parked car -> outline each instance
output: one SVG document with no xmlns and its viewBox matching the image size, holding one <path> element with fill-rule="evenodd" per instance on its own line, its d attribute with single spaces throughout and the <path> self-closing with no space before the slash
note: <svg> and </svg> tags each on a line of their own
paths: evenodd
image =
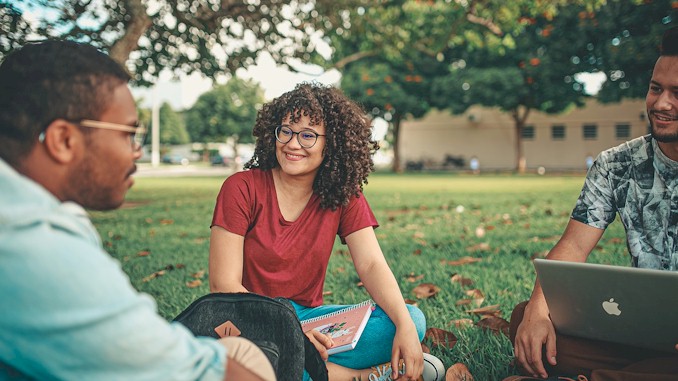
<svg viewBox="0 0 678 381">
<path fill-rule="evenodd" d="M 182 155 L 176 154 L 167 154 L 169 155 L 165 155 L 161 158 L 163 163 L 174 164 L 188 165 L 190 162 L 188 158 Z"/>
<path fill-rule="evenodd" d="M 217 154 L 211 158 L 211 164 L 214 166 L 230 166 L 232 162 L 232 159 L 228 157 Z"/>
</svg>

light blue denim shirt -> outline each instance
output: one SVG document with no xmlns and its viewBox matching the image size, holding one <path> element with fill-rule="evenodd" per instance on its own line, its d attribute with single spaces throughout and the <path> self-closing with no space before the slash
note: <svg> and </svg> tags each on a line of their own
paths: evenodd
<svg viewBox="0 0 678 381">
<path fill-rule="evenodd" d="M 158 315 L 153 298 L 135 291 L 117 261 L 102 249 L 100 238 L 82 207 L 73 203 L 62 203 L 40 185 L 16 172 L 0 159 L 0 379 L 81 380 L 223 380 L 227 350 L 212 338 L 196 338 L 180 324 L 168 322 Z"/>
</svg>

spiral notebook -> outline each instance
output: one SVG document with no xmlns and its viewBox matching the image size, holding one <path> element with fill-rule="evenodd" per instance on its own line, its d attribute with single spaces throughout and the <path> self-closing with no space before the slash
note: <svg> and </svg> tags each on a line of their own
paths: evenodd
<svg viewBox="0 0 678 381">
<path fill-rule="evenodd" d="M 374 308 L 373 304 L 370 299 L 359 304 L 350 306 L 337 311 L 310 319 L 301 321 L 302 328 L 304 332 L 314 329 L 322 333 L 327 334 L 332 338 L 334 345 L 328 349 L 328 354 L 334 354 L 354 349 L 363 331 Z"/>
</svg>

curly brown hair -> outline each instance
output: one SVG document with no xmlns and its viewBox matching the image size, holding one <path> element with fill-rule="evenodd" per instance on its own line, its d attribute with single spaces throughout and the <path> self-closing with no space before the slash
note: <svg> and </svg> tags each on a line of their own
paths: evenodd
<svg viewBox="0 0 678 381">
<path fill-rule="evenodd" d="M 286 116 L 290 116 L 291 122 L 296 123 L 302 116 L 308 116 L 312 125 L 324 124 L 326 130 L 324 158 L 316 175 L 313 185 L 314 192 L 319 195 L 322 208 L 330 208 L 334 210 L 341 205 L 347 205 L 351 196 L 358 196 L 367 182 L 367 177 L 374 168 L 372 156 L 379 147 L 378 142 L 372 139 L 370 119 L 360 106 L 346 97 L 339 89 L 315 83 L 301 83 L 293 90 L 284 94 L 263 106 L 258 113 L 253 133 L 256 139 L 255 149 L 252 159 L 245 164 L 245 169 L 254 168 L 269 170 L 279 166 L 275 152 L 276 143 L 274 131 Z"/>
</svg>

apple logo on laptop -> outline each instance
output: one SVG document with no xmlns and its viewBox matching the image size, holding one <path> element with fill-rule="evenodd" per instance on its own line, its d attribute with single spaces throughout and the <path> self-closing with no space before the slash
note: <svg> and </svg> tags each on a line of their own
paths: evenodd
<svg viewBox="0 0 678 381">
<path fill-rule="evenodd" d="M 619 316 L 622 312 L 619 308 L 619 303 L 615 302 L 613 297 L 608 300 L 610 301 L 603 301 L 602 303 L 602 307 L 607 314 L 612 315 Z"/>
</svg>

